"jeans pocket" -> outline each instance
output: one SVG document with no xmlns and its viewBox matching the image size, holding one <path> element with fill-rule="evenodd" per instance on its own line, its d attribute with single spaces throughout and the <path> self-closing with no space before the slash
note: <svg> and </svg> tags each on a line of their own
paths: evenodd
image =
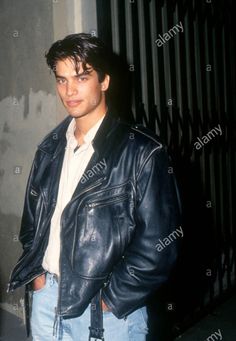
<svg viewBox="0 0 236 341">
<path fill-rule="evenodd" d="M 140 333 L 147 334 L 148 332 L 148 318 L 146 306 L 138 309 L 129 315 L 128 314 L 127 319 L 129 326 L 130 331 Z"/>
<path fill-rule="evenodd" d="M 147 328 L 148 324 L 148 319 L 147 308 L 145 307 L 140 308 L 139 310 L 143 324 L 144 328 Z"/>
</svg>

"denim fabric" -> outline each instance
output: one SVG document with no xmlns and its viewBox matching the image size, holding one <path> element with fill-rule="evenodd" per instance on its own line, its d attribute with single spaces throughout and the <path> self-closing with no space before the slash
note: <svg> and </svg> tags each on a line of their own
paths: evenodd
<svg viewBox="0 0 236 341">
<path fill-rule="evenodd" d="M 69 319 L 62 319 L 59 328 L 60 332 L 56 331 L 55 324 L 55 312 L 57 304 L 58 288 L 57 282 L 52 274 L 47 274 L 45 286 L 41 289 L 33 292 L 33 296 L 31 320 L 31 325 L 33 341 L 51 341 L 55 340 L 60 341 L 88 341 L 90 321 L 90 305 L 80 317 Z M 104 334 L 105 341 L 145 341 L 148 330 L 147 327 L 147 310 L 145 306 L 128 315 L 126 319 L 117 319 L 112 312 L 103 312 Z"/>
</svg>

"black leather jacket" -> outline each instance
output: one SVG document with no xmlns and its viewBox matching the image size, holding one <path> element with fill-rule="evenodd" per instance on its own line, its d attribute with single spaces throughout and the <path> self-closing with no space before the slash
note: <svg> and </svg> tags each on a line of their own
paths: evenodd
<svg viewBox="0 0 236 341">
<path fill-rule="evenodd" d="M 178 240 L 174 240 L 160 252 L 156 249 L 158 243 L 173 232 L 180 225 L 180 204 L 174 176 L 171 170 L 166 149 L 154 134 L 143 127 L 130 126 L 115 119 L 107 113 L 93 141 L 94 153 L 70 201 L 64 209 L 61 220 L 61 245 L 58 314 L 65 318 L 80 316 L 96 294 L 102 287 L 102 299 L 119 319 L 145 304 L 147 297 L 166 282 L 176 260 Z M 65 133 L 71 120 L 69 116 L 48 135 L 38 147 L 32 167 L 27 186 L 20 236 L 20 240 L 23 246 L 23 254 L 12 272 L 9 284 L 9 291 L 26 284 L 45 271 L 41 265 L 48 241 L 51 218 L 56 204 L 60 175 L 66 143 Z"/>
</svg>

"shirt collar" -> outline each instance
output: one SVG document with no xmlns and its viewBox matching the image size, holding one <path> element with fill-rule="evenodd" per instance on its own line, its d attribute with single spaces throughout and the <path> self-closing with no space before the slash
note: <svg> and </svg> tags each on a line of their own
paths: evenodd
<svg viewBox="0 0 236 341">
<path fill-rule="evenodd" d="M 72 148 L 78 145 L 78 143 L 74 135 L 75 129 L 76 129 L 76 125 L 75 118 L 73 118 L 70 123 L 67 130 L 66 135 L 67 142 Z M 91 143 L 95 136 L 105 116 L 105 113 L 97 122 L 96 124 L 92 126 L 89 130 L 84 136 L 84 143 L 87 144 Z"/>
</svg>

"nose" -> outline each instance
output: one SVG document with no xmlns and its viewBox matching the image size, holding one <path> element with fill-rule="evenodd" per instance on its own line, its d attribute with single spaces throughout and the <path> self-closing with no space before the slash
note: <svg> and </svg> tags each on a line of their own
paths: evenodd
<svg viewBox="0 0 236 341">
<path fill-rule="evenodd" d="M 77 94 L 78 91 L 77 90 L 76 84 L 73 82 L 69 82 L 67 83 L 66 92 L 67 96 L 69 97 L 74 95 Z"/>
</svg>

